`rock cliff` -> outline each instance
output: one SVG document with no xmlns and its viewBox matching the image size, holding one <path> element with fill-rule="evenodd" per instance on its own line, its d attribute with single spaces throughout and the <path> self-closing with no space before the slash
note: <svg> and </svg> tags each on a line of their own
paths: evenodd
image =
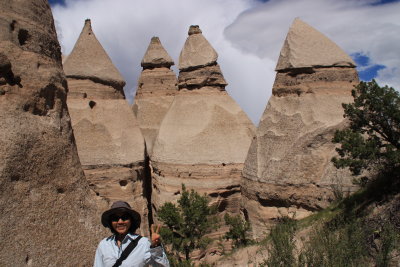
<svg viewBox="0 0 400 267">
<path fill-rule="evenodd" d="M 354 190 L 349 172 L 335 169 L 330 160 L 335 154 L 335 146 L 331 141 L 335 130 L 345 126 L 342 104 L 352 101 L 351 90 L 358 81 L 358 77 L 354 63 L 348 55 L 324 35 L 297 18 L 290 28 L 279 58 L 276 69 L 277 73 L 271 96 L 260 122 L 255 139 L 252 141 L 243 172 L 242 189 L 244 207 L 253 226 L 254 233 L 262 234 L 277 217 L 286 216 L 300 218 L 326 206 L 333 200 L 335 191 L 347 192 Z"/>
<path fill-rule="evenodd" d="M 217 54 L 202 34 L 198 26 L 190 26 L 189 35 L 182 50 L 179 61 L 179 92 L 175 97 L 161 124 L 157 138 L 154 145 L 151 160 L 153 171 L 153 189 L 152 200 L 156 209 L 166 201 L 171 201 L 178 197 L 183 182 L 187 188 L 196 190 L 201 194 L 205 193 L 211 197 L 213 203 L 217 204 L 219 211 L 226 212 L 238 213 L 240 208 L 240 175 L 249 146 L 255 130 L 253 125 L 246 115 L 238 105 L 224 90 L 226 83 L 217 62 Z"/>
<path fill-rule="evenodd" d="M 77 143 L 78 153 L 86 175 L 91 187 L 99 197 L 99 205 L 104 198 L 110 203 L 117 200 L 127 201 L 131 206 L 141 214 L 142 218 L 141 233 L 145 234 L 148 230 L 148 204 L 146 196 L 146 183 L 149 182 L 145 175 L 146 170 L 144 138 L 141 133 L 136 119 L 124 96 L 123 91 L 124 80 L 97 39 L 92 29 L 90 20 L 86 20 L 83 29 L 73 50 L 66 60 L 64 66 L 69 86 L 68 99 L 67 103 L 71 116 L 72 125 Z M 101 209 L 108 208 L 102 204 Z"/>
<path fill-rule="evenodd" d="M 176 74 L 169 68 L 175 64 L 162 45 L 158 37 L 153 37 L 150 43 L 141 63 L 143 70 L 139 78 L 134 104 L 132 108 L 137 118 L 141 130 L 146 142 L 147 153 L 151 156 L 153 145 L 159 129 L 161 122 L 164 117 L 174 98 L 174 96 L 178 91 Z"/>
<path fill-rule="evenodd" d="M 67 84 L 62 70 L 60 49 L 50 8 L 46 0 L 29 0 L 21 1 L 12 0 L 0 2 L 0 81 L 0 233 L 0 266 L 88 266 L 92 264 L 95 249 L 100 238 L 105 232 L 100 225 L 93 194 L 90 191 L 79 161 L 66 103 Z"/>
</svg>

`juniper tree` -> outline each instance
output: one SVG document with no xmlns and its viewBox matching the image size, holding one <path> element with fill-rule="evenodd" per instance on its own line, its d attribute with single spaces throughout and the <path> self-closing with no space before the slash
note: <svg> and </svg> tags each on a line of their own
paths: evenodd
<svg viewBox="0 0 400 267">
<path fill-rule="evenodd" d="M 181 196 L 178 200 L 177 205 L 170 202 L 168 202 L 161 206 L 158 212 L 158 216 L 166 227 L 161 229 L 161 234 L 165 243 L 171 245 L 173 250 L 178 258 L 180 253 L 184 254 L 187 261 L 190 259 L 190 254 L 193 250 L 206 248 L 210 241 L 210 239 L 204 236 L 213 229 L 215 225 L 215 212 L 214 208 L 209 206 L 209 202 L 206 196 L 202 196 L 193 190 L 187 191 L 184 185 L 182 185 L 182 192 Z"/>
<path fill-rule="evenodd" d="M 386 86 L 381 87 L 373 80 L 370 82 L 361 82 L 351 91 L 355 102 L 348 104 L 343 104 L 344 112 L 344 117 L 348 118 L 349 122 L 349 128 L 336 131 L 333 142 L 340 143 L 340 147 L 336 149 L 340 157 L 335 157 L 331 160 L 337 168 L 341 168 L 348 167 L 354 175 L 358 175 L 364 170 L 369 170 L 376 168 L 381 171 L 395 170 L 399 168 L 400 162 L 400 97 L 398 92 L 391 87 Z"/>
</svg>

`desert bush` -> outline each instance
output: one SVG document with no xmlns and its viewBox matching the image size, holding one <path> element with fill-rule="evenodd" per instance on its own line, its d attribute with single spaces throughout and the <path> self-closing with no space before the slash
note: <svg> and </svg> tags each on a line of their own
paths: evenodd
<svg viewBox="0 0 400 267">
<path fill-rule="evenodd" d="M 227 214 L 225 214 L 224 218 L 226 225 L 230 226 L 229 227 L 229 231 L 223 236 L 228 240 L 231 239 L 235 248 L 246 246 L 252 243 L 252 240 L 248 237 L 250 230 L 251 232 L 251 227 L 250 223 L 242 219 L 239 215 L 233 216 L 231 216 Z"/>
</svg>

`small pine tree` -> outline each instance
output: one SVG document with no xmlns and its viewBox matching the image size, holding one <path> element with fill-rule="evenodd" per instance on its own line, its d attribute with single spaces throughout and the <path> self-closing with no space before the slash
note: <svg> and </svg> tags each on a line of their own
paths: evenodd
<svg viewBox="0 0 400 267">
<path fill-rule="evenodd" d="M 335 157 L 331 160 L 337 168 L 343 168 L 348 167 L 354 175 L 358 175 L 364 170 L 370 170 L 374 168 L 385 171 L 398 169 L 400 165 L 400 95 L 394 88 L 386 86 L 381 87 L 373 80 L 370 82 L 360 82 L 351 93 L 355 102 L 348 104 L 343 104 L 344 112 L 344 117 L 348 118 L 350 122 L 350 128 L 336 132 L 332 142 L 336 143 L 340 143 L 341 147 L 336 149 L 340 158 Z"/>
<path fill-rule="evenodd" d="M 230 216 L 226 213 L 224 217 L 225 222 L 229 227 L 229 231 L 224 235 L 227 240 L 231 239 L 234 243 L 234 247 L 238 247 L 245 246 L 249 245 L 251 243 L 251 239 L 248 237 L 248 233 L 251 231 L 251 227 L 250 223 L 242 219 L 239 215 L 235 216 Z"/>
<path fill-rule="evenodd" d="M 161 206 L 158 212 L 158 218 L 167 226 L 161 229 L 161 234 L 165 243 L 172 245 L 172 249 L 177 257 L 179 258 L 180 253 L 184 253 L 186 261 L 190 261 L 190 253 L 196 249 L 205 249 L 210 242 L 210 239 L 204 236 L 213 229 L 216 224 L 214 216 L 215 212 L 213 208 L 209 206 L 209 202 L 206 196 L 200 196 L 195 190 L 187 191 L 184 185 L 182 183 L 182 193 L 177 205 L 170 202 L 168 202 Z"/>
</svg>

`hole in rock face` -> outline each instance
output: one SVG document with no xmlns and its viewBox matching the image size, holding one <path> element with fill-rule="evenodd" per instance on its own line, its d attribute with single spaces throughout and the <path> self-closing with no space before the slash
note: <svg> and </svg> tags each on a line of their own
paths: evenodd
<svg viewBox="0 0 400 267">
<path fill-rule="evenodd" d="M 14 19 L 10 25 L 10 31 L 14 31 L 15 30 L 15 26 L 16 22 Z"/>
<path fill-rule="evenodd" d="M 66 191 L 62 188 L 57 188 L 57 193 L 61 194 L 65 192 Z"/>
<path fill-rule="evenodd" d="M 128 182 L 126 181 L 128 180 L 122 180 L 120 181 L 119 182 L 120 186 L 126 186 Z"/>
<path fill-rule="evenodd" d="M 249 221 L 249 217 L 248 212 L 246 209 L 243 209 L 243 214 L 245 218 L 246 221 Z"/>
<path fill-rule="evenodd" d="M 20 29 L 18 33 L 18 38 L 20 45 L 25 45 L 30 36 L 27 30 L 23 29 Z"/>
<path fill-rule="evenodd" d="M 227 206 L 227 202 L 224 200 L 220 202 L 218 206 L 218 211 L 220 212 L 224 212 L 222 211 L 226 210 Z"/>
<path fill-rule="evenodd" d="M 21 178 L 17 175 L 12 175 L 11 177 L 11 181 L 19 181 L 20 179 Z"/>
<path fill-rule="evenodd" d="M 89 101 L 89 105 L 92 110 L 93 108 L 96 104 L 96 102 L 94 101 Z"/>
</svg>

